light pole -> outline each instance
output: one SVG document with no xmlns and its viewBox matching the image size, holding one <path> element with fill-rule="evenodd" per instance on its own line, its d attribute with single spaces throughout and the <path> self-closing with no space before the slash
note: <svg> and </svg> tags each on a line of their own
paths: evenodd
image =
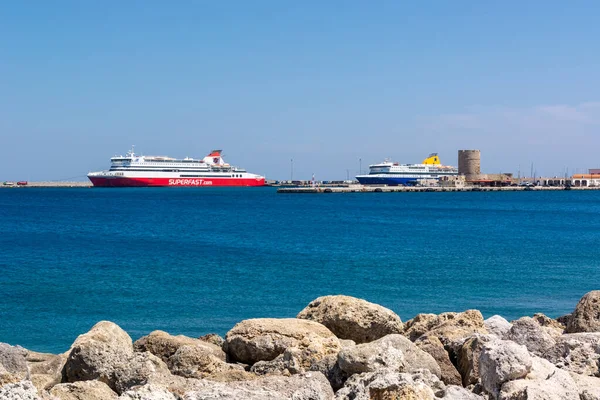
<svg viewBox="0 0 600 400">
<path fill-rule="evenodd" d="M 359 175 L 362 175 L 362 160 L 363 159 L 359 158 Z"/>
<path fill-rule="evenodd" d="M 291 175 L 290 182 L 293 182 L 293 158 L 290 160 L 291 164 Z"/>
</svg>

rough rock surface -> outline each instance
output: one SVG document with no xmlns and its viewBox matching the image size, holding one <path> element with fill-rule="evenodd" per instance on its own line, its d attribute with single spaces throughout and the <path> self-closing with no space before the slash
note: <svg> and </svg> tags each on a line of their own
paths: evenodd
<svg viewBox="0 0 600 400">
<path fill-rule="evenodd" d="M 462 381 L 461 376 L 456 368 L 452 363 L 446 350 L 443 345 L 437 337 L 421 336 L 415 343 L 419 348 L 433 357 L 441 369 L 441 380 L 447 385 L 462 385 Z"/>
<path fill-rule="evenodd" d="M 512 327 L 504 338 L 526 346 L 529 352 L 538 356 L 542 356 L 548 351 L 556 345 L 556 341 L 550 331 L 554 328 L 542 327 L 537 321 L 529 317 L 523 317 L 512 322 Z"/>
<path fill-rule="evenodd" d="M 537 313 L 532 317 L 541 327 L 554 328 L 557 332 L 557 334 L 563 334 L 566 327 L 564 324 L 557 320 L 551 318 L 542 313 Z"/>
<path fill-rule="evenodd" d="M 289 377 L 279 376 L 268 376 L 255 380 L 231 382 L 217 382 L 205 380 L 199 381 L 196 390 L 185 393 L 184 400 L 211 400 L 224 399 L 265 400 L 332 400 L 333 392 L 326 378 L 318 372 L 313 372 Z"/>
<path fill-rule="evenodd" d="M 67 354 L 60 354 L 58 355 L 28 351 L 26 359 L 30 374 L 30 379 L 40 393 L 61 382 L 62 378 L 62 372 L 67 358 Z"/>
<path fill-rule="evenodd" d="M 338 364 L 341 370 L 351 375 L 366 372 L 372 372 L 378 369 L 383 368 L 391 369 L 400 372 L 411 372 L 421 369 L 427 369 L 438 377 L 441 377 L 441 369 L 433 357 L 419 348 L 404 336 L 396 334 L 392 334 L 372 342 L 358 345 L 340 351 L 338 355 Z"/>
<path fill-rule="evenodd" d="M 395 371 L 387 369 L 381 369 L 376 371 L 354 375 L 348 379 L 343 388 L 336 393 L 335 400 L 432 400 L 436 397 L 442 397 L 446 390 L 445 385 L 434 375 L 427 370 L 417 371 L 411 374 L 407 373 L 399 373 Z"/>
<path fill-rule="evenodd" d="M 173 374 L 189 378 L 204 378 L 212 374 L 221 373 L 234 370 L 244 371 L 244 367 L 240 365 L 226 363 L 221 359 L 212 354 L 202 347 L 194 345 L 185 345 L 180 347 L 168 360 L 168 367 Z"/>
<path fill-rule="evenodd" d="M 532 359 L 525 346 L 519 345 L 511 341 L 501 340 L 489 342 L 484 345 L 479 359 L 479 371 L 481 382 L 487 392 L 496 395 L 504 383 L 508 381 L 524 378 L 530 372 L 532 365 Z"/>
<path fill-rule="evenodd" d="M 484 400 L 484 397 L 477 394 L 473 393 L 462 387 L 458 386 L 449 386 L 446 388 L 446 392 L 443 398 L 445 400 Z"/>
<path fill-rule="evenodd" d="M 297 318 L 315 321 L 324 325 L 339 338 L 352 340 L 358 344 L 373 341 L 389 334 L 402 333 L 404 328 L 400 317 L 392 311 L 379 305 L 360 299 L 348 296 L 338 295 L 320 297 L 314 300 L 298 314 Z"/>
<path fill-rule="evenodd" d="M 198 338 L 200 340 L 204 342 L 212 344 L 220 348 L 222 348 L 225 342 L 224 338 L 219 335 L 214 333 L 210 333 L 210 334 L 205 335 Z"/>
<path fill-rule="evenodd" d="M 438 337 L 445 346 L 459 342 L 461 345 L 463 340 L 475 333 L 488 334 L 487 330 L 484 325 L 483 315 L 477 310 L 469 310 L 459 313 L 449 312 L 438 315 L 430 314 L 420 314 L 411 320 L 406 322 L 404 335 L 408 337 L 413 341 L 423 335 Z"/>
<path fill-rule="evenodd" d="M 253 364 L 259 361 L 267 361 L 272 360 L 289 348 L 295 347 L 301 350 L 306 350 L 316 358 L 337 354 L 341 348 L 339 340 L 332 332 L 320 323 L 301 319 L 280 319 L 265 318 L 261 319 L 252 319 L 243 321 L 234 326 L 226 335 L 225 348 L 231 360 L 249 364 Z"/>
<path fill-rule="evenodd" d="M 63 400 L 106 400 L 117 399 L 117 394 L 104 383 L 99 381 L 79 381 L 81 382 L 59 384 L 54 386 L 49 393 L 58 399 Z"/>
<path fill-rule="evenodd" d="M 205 340 L 191 338 L 183 335 L 174 336 L 164 331 L 157 330 L 152 332 L 148 335 L 137 340 L 134 344 L 135 351 L 141 352 L 148 351 L 162 359 L 164 362 L 168 362 L 169 358 L 182 346 L 187 345 L 197 346 L 203 348 L 207 352 L 225 361 L 226 357 L 220 346 Z"/>
<path fill-rule="evenodd" d="M 570 373 L 571 377 L 577 386 L 580 399 L 583 400 L 600 400 L 600 378 L 580 375 L 574 373 Z"/>
<path fill-rule="evenodd" d="M 7 384 L 1 387 L 0 388 L 0 400 L 41 400 L 35 387 L 30 381 L 25 380 L 19 382 Z"/>
<path fill-rule="evenodd" d="M 505 334 L 512 328 L 512 324 L 504 318 L 498 315 L 495 315 L 485 320 L 484 321 L 484 325 L 488 332 L 497 336 L 503 340 Z"/>
<path fill-rule="evenodd" d="M 64 369 L 65 382 L 72 382 L 97 379 L 108 384 L 114 389 L 114 366 L 126 359 L 130 358 L 133 353 L 132 341 L 128 334 L 117 325 L 107 321 L 100 321 L 88 332 L 79 336 L 72 345 Z"/>
<path fill-rule="evenodd" d="M 147 384 L 128 391 L 122 394 L 118 399 L 121 400 L 179 400 L 179 398 L 172 393 L 167 390 L 167 388 L 157 385 Z"/>
<path fill-rule="evenodd" d="M 457 366 L 462 378 L 462 385 L 465 387 L 476 384 L 479 380 L 479 358 L 484 345 L 490 341 L 497 340 L 495 336 L 489 335 L 481 335 L 477 334 L 465 341 L 457 354 Z"/>
<path fill-rule="evenodd" d="M 582 297 L 578 303 L 568 322 L 566 330 L 567 333 L 592 332 L 600 332 L 600 290 L 599 290 L 589 292 Z"/>
<path fill-rule="evenodd" d="M 29 375 L 28 367 L 26 361 L 27 350 L 19 346 L 14 346 L 4 343 L 0 343 L 0 386 L 10 383 L 15 383 L 25 379 L 28 379 Z"/>
<path fill-rule="evenodd" d="M 586 333 L 564 334 L 556 340 L 556 345 L 544 354 L 544 358 L 550 361 L 558 367 L 578 374 L 594 376 L 600 375 L 600 332 Z"/>
<path fill-rule="evenodd" d="M 167 366 L 161 359 L 149 352 L 136 353 L 122 360 L 114 365 L 113 375 L 109 385 L 118 393 L 120 394 L 134 387 L 152 383 L 165 384 L 171 382 L 174 378 L 171 374 Z"/>
<path fill-rule="evenodd" d="M 514 400 L 533 399 L 556 400 L 580 400 L 579 390 L 576 384 L 567 371 L 556 369 L 545 379 L 521 379 L 509 381 L 503 384 L 499 396 L 499 400 Z"/>
</svg>

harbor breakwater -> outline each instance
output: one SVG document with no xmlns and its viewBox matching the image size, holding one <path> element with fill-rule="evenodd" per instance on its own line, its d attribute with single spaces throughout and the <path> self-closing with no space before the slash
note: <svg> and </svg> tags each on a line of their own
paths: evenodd
<svg viewBox="0 0 600 400">
<path fill-rule="evenodd" d="M 68 351 L 62 354 L 43 354 L 7 344 L 0 344 L 0 399 L 52 399 L 69 400 L 94 399 L 197 400 L 203 399 L 296 400 L 505 399 L 591 400 L 600 398 L 600 291 L 592 291 L 584 295 L 569 315 L 553 319 L 541 314 L 526 316 L 510 322 L 499 316 L 484 319 L 478 310 L 437 314 L 420 314 L 404 323 L 395 312 L 378 305 L 349 296 L 328 296 L 317 298 L 300 311 L 296 318 L 265 318 L 245 320 L 235 325 L 223 338 L 214 334 L 196 338 L 156 331 L 133 342 L 130 336 L 115 323 L 100 321 L 88 332 L 79 336 Z"/>
</svg>

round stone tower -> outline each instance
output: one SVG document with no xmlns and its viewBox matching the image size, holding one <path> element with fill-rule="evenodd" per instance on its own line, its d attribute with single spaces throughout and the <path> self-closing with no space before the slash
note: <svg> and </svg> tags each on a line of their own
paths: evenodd
<svg viewBox="0 0 600 400">
<path fill-rule="evenodd" d="M 480 159 L 480 150 L 458 150 L 458 173 L 467 176 L 475 176 L 481 174 Z"/>
</svg>

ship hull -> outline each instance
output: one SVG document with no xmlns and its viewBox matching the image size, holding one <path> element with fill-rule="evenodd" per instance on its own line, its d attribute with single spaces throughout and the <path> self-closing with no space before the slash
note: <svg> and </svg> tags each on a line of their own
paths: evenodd
<svg viewBox="0 0 600 400">
<path fill-rule="evenodd" d="M 358 176 L 356 177 L 360 184 L 367 185 L 377 185 L 400 186 L 404 186 L 415 185 L 419 178 L 405 177 L 379 177 L 375 176 L 371 177 L 367 176 Z"/>
<path fill-rule="evenodd" d="M 265 186 L 265 178 L 259 178 L 161 178 L 123 177 L 110 177 L 88 176 L 90 180 L 95 187 L 248 187 Z"/>
</svg>

